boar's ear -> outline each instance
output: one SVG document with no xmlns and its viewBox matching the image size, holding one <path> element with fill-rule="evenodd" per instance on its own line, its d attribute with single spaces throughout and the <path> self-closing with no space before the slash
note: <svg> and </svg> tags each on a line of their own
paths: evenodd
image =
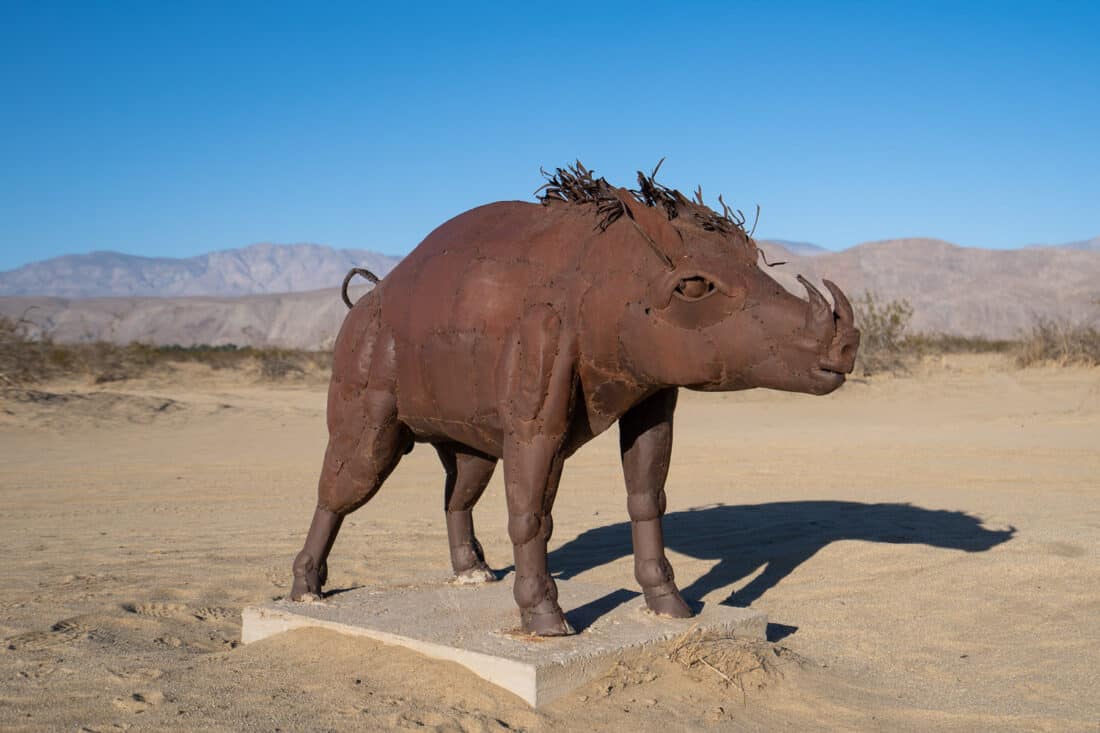
<svg viewBox="0 0 1100 733">
<path fill-rule="evenodd" d="M 682 241 L 680 233 L 659 210 L 637 201 L 628 189 L 614 188 L 610 191 L 623 207 L 624 218 L 629 222 L 653 252 L 668 269 L 674 269 L 675 266 L 668 252 L 679 249 Z"/>
</svg>

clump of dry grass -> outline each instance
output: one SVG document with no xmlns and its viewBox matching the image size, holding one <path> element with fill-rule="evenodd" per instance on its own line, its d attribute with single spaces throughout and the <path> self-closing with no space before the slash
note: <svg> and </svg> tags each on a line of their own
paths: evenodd
<svg viewBox="0 0 1100 733">
<path fill-rule="evenodd" d="M 276 381 L 327 370 L 331 363 L 331 353 L 287 349 L 243 347 L 233 345 L 163 346 L 135 343 L 120 345 L 103 342 L 84 344 L 57 344 L 47 336 L 35 338 L 30 336 L 27 322 L 0 317 L 0 384 L 9 386 L 39 383 L 52 379 L 70 377 L 85 377 L 96 383 L 112 382 L 151 375 L 181 363 L 199 363 L 214 369 L 255 369 L 262 379 Z"/>
<path fill-rule="evenodd" d="M 883 301 L 868 291 L 853 303 L 857 324 L 862 333 L 856 368 L 865 376 L 882 372 L 906 373 L 915 361 L 923 356 L 964 353 L 999 353 L 1013 356 L 1018 367 L 1023 368 L 1045 364 L 1100 366 L 1100 330 L 1093 323 L 1076 323 L 1045 317 L 1036 317 L 1033 326 L 1017 340 L 993 339 L 945 334 L 909 333 L 913 310 L 906 300 Z"/>
<path fill-rule="evenodd" d="M 865 376 L 882 372 L 903 372 L 908 370 L 915 355 L 907 342 L 907 333 L 913 312 L 912 308 L 906 300 L 881 301 L 869 290 L 853 302 L 856 318 L 856 326 L 861 330 L 861 339 L 857 359 L 857 369 Z"/>
<path fill-rule="evenodd" d="M 883 301 L 871 292 L 866 292 L 852 304 L 856 313 L 856 324 L 861 330 L 861 343 L 857 358 L 857 370 L 865 376 L 880 373 L 906 373 L 918 359 L 925 356 L 966 353 L 1009 353 L 1018 348 L 1016 341 L 953 334 L 909 332 L 913 309 L 906 300 Z"/>
<path fill-rule="evenodd" d="M 52 372 L 54 366 L 51 362 L 52 344 L 47 340 L 31 340 L 28 335 L 28 323 L 21 319 L 17 321 L 0 315 L 0 385 L 17 385 L 40 380 Z"/>
<path fill-rule="evenodd" d="M 1092 324 L 1074 324 L 1067 321 L 1043 317 L 1037 317 L 1032 327 L 1015 346 L 1016 365 L 1026 367 L 1044 364 L 1100 366 L 1100 331 Z"/>
</svg>

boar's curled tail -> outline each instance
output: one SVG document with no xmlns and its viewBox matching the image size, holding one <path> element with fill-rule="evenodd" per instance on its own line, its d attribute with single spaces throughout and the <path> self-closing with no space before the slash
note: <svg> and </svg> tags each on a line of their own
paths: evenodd
<svg viewBox="0 0 1100 733">
<path fill-rule="evenodd" d="M 343 301 L 350 310 L 354 305 L 348 296 L 348 286 L 355 275 L 360 275 L 369 281 L 373 284 L 377 284 L 381 281 L 374 273 L 364 268 L 352 268 L 345 277 L 342 285 L 341 294 Z"/>
</svg>

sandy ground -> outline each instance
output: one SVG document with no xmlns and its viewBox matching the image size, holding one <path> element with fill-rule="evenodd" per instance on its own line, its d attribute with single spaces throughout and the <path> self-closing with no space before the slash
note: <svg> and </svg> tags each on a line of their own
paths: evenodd
<svg viewBox="0 0 1100 733">
<path fill-rule="evenodd" d="M 431 661 L 404 650 L 315 630 L 293 632 L 245 647 L 239 644 L 241 607 L 286 594 L 291 560 L 303 538 L 325 438 L 321 379 L 277 387 L 195 366 L 156 379 L 100 385 L 54 384 L 0 396 L 0 544 L 7 590 L 0 599 L 0 728 L 7 730 L 329 730 L 419 728 L 457 731 L 746 729 L 971 730 L 1097 730 L 1100 716 L 1100 369 L 1011 369 L 996 357 L 951 357 L 923 366 L 910 377 L 857 380 L 825 399 L 763 392 L 681 397 L 666 526 L 674 566 L 688 598 L 707 603 L 749 604 L 770 614 L 770 645 L 717 640 L 690 648 L 659 648 L 537 712 L 455 665 Z M 440 468 L 432 449 L 420 445 L 401 465 L 375 500 L 347 521 L 331 561 L 330 588 L 399 584 L 414 576 L 448 573 Z M 564 575 L 633 590 L 624 496 L 613 429 L 568 462 L 555 513 L 552 568 Z M 511 565 L 500 471 L 477 511 L 479 535 L 495 568 Z"/>
</svg>

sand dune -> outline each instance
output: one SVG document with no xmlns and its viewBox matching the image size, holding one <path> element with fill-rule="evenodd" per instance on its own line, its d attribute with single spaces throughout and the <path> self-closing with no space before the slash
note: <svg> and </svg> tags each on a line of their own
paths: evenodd
<svg viewBox="0 0 1100 733">
<path fill-rule="evenodd" d="M 318 631 L 295 632 L 246 647 L 238 646 L 241 607 L 287 593 L 290 561 L 305 531 L 324 439 L 323 374 L 277 387 L 191 365 L 160 377 L 103 386 L 61 382 L 0 394 L 0 539 L 9 590 L 0 602 L 0 728 L 7 730 L 291 730 L 427 728 L 437 730 L 684 730 L 718 725 L 728 730 L 1090 730 L 1100 721 L 1096 653 L 1100 638 L 1100 453 L 1100 371 L 1082 369 L 1014 370 L 992 357 L 953 357 L 921 366 L 913 377 L 856 381 L 826 399 L 766 392 L 683 396 L 669 486 L 668 540 L 680 583 L 694 602 L 750 604 L 769 613 L 771 645 L 718 641 L 678 649 L 663 647 L 537 712 L 458 667 L 422 659 L 413 653 Z M 348 520 L 332 557 L 331 588 L 391 584 L 448 574 L 441 471 L 433 451 L 422 445 L 404 460 L 377 499 Z M 555 511 L 551 564 L 558 573 L 634 591 L 615 430 L 581 451 L 567 466 Z M 477 510 L 479 533 L 494 568 L 511 564 L 500 475 Z"/>
</svg>

